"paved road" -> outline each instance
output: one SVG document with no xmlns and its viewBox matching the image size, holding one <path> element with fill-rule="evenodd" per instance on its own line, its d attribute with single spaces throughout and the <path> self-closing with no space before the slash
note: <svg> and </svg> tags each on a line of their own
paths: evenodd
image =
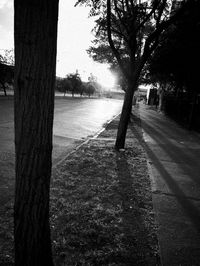
<svg viewBox="0 0 200 266">
<path fill-rule="evenodd" d="M 97 132 L 102 129 L 103 124 L 120 112 L 122 104 L 121 100 L 106 99 L 68 98 L 56 98 L 55 103 L 54 123 L 53 134 L 54 132 L 53 141 L 53 162 L 55 163 L 72 150 L 75 146 L 79 144 L 86 138 L 93 135 Z M 8 99 L 0 98 L 0 203 L 7 201 L 8 195 L 10 198 L 13 194 L 14 161 L 14 134 L 13 129 L 14 125 L 13 118 L 13 98 Z"/>
<path fill-rule="evenodd" d="M 161 252 L 164 266 L 172 266 L 185 265 L 189 266 L 200 265 L 200 135 L 185 130 L 162 114 L 158 113 L 155 109 L 141 104 L 140 107 L 140 114 L 145 142 L 144 147 L 147 152 L 149 159 L 149 167 L 152 179 L 153 195 L 153 200 L 159 226 L 158 229 Z"/>
<path fill-rule="evenodd" d="M 115 115 L 120 113 L 122 105 L 122 100 L 104 99 L 92 99 L 68 98 L 66 99 L 56 99 L 55 103 L 54 124 L 53 132 L 54 136 L 54 146 L 53 155 L 54 161 L 59 159 L 60 155 L 63 156 L 62 151 L 66 152 L 75 144 L 88 137 L 93 135 L 102 129 L 103 124 L 105 124 L 108 120 L 112 119 Z"/>
</svg>

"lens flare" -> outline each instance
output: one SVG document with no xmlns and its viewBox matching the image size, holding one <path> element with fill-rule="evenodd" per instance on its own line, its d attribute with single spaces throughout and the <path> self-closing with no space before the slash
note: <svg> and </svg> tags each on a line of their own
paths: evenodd
<svg viewBox="0 0 200 266">
<path fill-rule="evenodd" d="M 111 73 L 109 69 L 103 69 L 99 70 L 99 71 L 95 73 L 97 77 L 97 80 L 103 87 L 108 88 L 113 88 L 115 84 L 115 78 L 112 73 Z"/>
</svg>

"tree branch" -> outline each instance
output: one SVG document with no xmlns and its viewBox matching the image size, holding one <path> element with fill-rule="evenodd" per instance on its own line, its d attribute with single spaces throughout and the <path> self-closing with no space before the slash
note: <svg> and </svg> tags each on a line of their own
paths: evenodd
<svg viewBox="0 0 200 266">
<path fill-rule="evenodd" d="M 157 0 L 155 4 L 153 6 L 151 11 L 150 11 L 139 25 L 137 29 L 136 28 L 137 31 L 144 26 L 144 25 L 151 17 L 155 12 L 161 1 L 162 0 Z"/>
<path fill-rule="evenodd" d="M 143 55 L 147 53 L 148 54 L 150 55 L 157 46 L 156 44 L 158 44 L 158 40 L 155 39 L 158 39 L 160 37 L 161 33 L 169 27 L 173 23 L 183 14 L 186 9 L 187 11 L 187 5 L 185 4 L 172 16 L 166 21 L 164 21 L 158 24 L 155 30 L 149 36 L 146 40 L 144 50 Z"/>
<path fill-rule="evenodd" d="M 127 0 L 125 0 L 125 3 L 128 14 L 131 15 L 131 10 L 129 5 L 129 1 Z"/>
<path fill-rule="evenodd" d="M 162 16 L 167 2 L 167 0 L 163 0 L 163 3 L 161 3 L 161 6 L 158 12 L 158 16 L 156 20 L 156 27 L 158 27 Z"/>
<path fill-rule="evenodd" d="M 124 28 L 127 34 L 129 34 L 129 32 L 127 26 L 124 22 L 121 16 L 120 12 L 120 10 L 117 5 L 117 0 L 114 0 L 115 10 L 117 14 L 117 16 L 121 24 Z M 123 11 L 121 9 L 121 13 L 122 12 L 124 13 L 124 9 Z"/>
<path fill-rule="evenodd" d="M 128 81 L 129 77 L 124 66 L 123 62 L 117 49 L 116 48 L 112 39 L 111 26 L 111 4 L 110 0 L 107 0 L 107 32 L 109 44 L 111 48 L 113 53 L 116 58 L 119 65 L 125 78 L 126 78 Z"/>
</svg>

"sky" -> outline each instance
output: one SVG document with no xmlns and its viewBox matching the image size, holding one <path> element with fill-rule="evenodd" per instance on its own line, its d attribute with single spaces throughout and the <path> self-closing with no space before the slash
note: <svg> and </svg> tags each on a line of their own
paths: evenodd
<svg viewBox="0 0 200 266">
<path fill-rule="evenodd" d="M 91 42 L 94 38 L 92 31 L 94 24 L 94 18 L 88 18 L 89 9 L 87 7 L 83 6 L 74 7 L 76 0 L 59 0 L 59 7 L 58 29 L 57 52 L 57 61 L 56 74 L 60 77 L 64 77 L 70 73 L 75 73 L 77 69 L 83 81 L 86 81 L 92 72 L 97 77 L 99 82 L 103 85 L 112 86 L 114 81 L 113 77 L 108 69 L 109 66 L 105 64 L 100 64 L 93 61 L 89 56 L 86 51 L 91 44 Z M 10 49 L 14 48 L 14 31 L 13 27 L 14 15 L 13 4 L 14 0 L 0 0 L 0 54 L 5 49 Z"/>
</svg>

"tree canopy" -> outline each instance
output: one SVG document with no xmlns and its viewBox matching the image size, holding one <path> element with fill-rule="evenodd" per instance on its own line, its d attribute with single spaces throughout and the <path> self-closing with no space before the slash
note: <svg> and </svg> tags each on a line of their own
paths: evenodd
<svg viewBox="0 0 200 266">
<path fill-rule="evenodd" d="M 198 65 L 200 58 L 200 49 L 199 51 L 200 41 L 199 37 L 200 35 L 200 19 L 199 15 L 200 9 L 200 1 L 190 1 L 187 9 L 179 19 L 171 26 L 163 37 L 151 60 L 149 64 L 150 77 L 150 81 L 154 81 L 161 83 L 173 83 L 175 87 L 180 89 L 184 87 L 188 91 L 197 91 L 199 86 L 196 86 L 198 79 Z"/>
<path fill-rule="evenodd" d="M 73 97 L 74 95 L 75 94 L 80 94 L 81 97 L 84 94 L 88 95 L 89 97 L 97 91 L 99 90 L 99 85 L 97 81 L 97 78 L 91 73 L 89 79 L 88 77 L 88 82 L 83 82 L 78 72 L 74 73 L 67 74 L 65 78 L 61 78 L 57 77 L 56 80 L 56 90 L 57 90 L 64 93 L 64 97 L 67 92 L 72 94 Z"/>
<path fill-rule="evenodd" d="M 10 65 L 14 66 L 14 50 L 12 49 L 5 49 L 3 54 L 0 54 L 0 63 L 8 65 Z"/>
<path fill-rule="evenodd" d="M 134 92 L 136 91 L 141 78 L 142 71 L 147 61 L 158 45 L 163 34 L 166 30 L 180 15 L 187 6 L 180 4 L 186 1 L 154 0 L 149 1 L 143 0 L 99 0 L 95 1 L 91 0 L 78 0 L 76 4 L 84 4 L 90 6 L 90 16 L 97 16 L 95 30 L 94 28 L 95 36 L 94 45 L 89 48 L 89 52 L 95 60 L 102 62 L 107 62 L 114 66 L 120 67 L 119 68 L 126 86 L 126 91 L 118 131 L 115 147 L 117 149 L 124 148 L 126 132 L 130 115 L 132 108 L 132 101 Z M 179 2 L 180 8 L 176 8 L 174 3 Z"/>
<path fill-rule="evenodd" d="M 177 13 L 172 13 L 172 3 L 176 1 L 159 0 L 145 1 L 140 0 L 138 1 L 127 1 L 123 0 L 119 1 L 114 0 L 100 1 L 79 0 L 76 4 L 85 4 L 91 7 L 90 16 L 97 16 L 96 25 L 94 29 L 95 39 L 92 46 L 88 49 L 88 53 L 92 56 L 94 60 L 104 63 L 109 63 L 113 66 L 119 65 L 124 75 L 128 80 L 132 75 L 132 68 L 137 66 L 142 57 L 147 57 L 157 46 L 162 32 L 175 20 L 178 15 Z"/>
</svg>

